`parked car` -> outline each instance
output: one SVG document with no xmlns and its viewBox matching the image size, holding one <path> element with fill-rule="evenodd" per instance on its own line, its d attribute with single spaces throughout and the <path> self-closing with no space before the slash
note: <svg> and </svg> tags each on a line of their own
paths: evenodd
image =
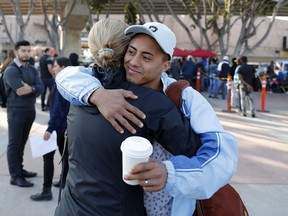
<svg viewBox="0 0 288 216">
<path fill-rule="evenodd" d="M 274 62 L 274 70 L 276 74 L 274 77 L 272 77 L 266 76 L 267 90 L 268 91 L 270 91 L 274 93 L 284 93 L 288 91 L 288 60 L 278 60 Z M 256 79 L 254 80 L 253 87 L 254 91 L 261 91 L 261 81 L 263 74 L 267 74 L 268 68 L 270 64 L 270 62 L 259 62 L 261 63 L 254 62 L 250 62 L 247 64 L 253 65 L 256 71 Z"/>
<path fill-rule="evenodd" d="M 288 60 L 278 60 L 274 63 L 276 64 L 275 71 L 279 78 L 282 79 L 284 76 L 285 78 L 288 72 Z"/>
<path fill-rule="evenodd" d="M 254 67 L 256 71 L 255 78 L 253 81 L 253 90 L 256 91 L 260 91 L 261 89 L 261 78 L 258 71 L 259 71 L 260 63 L 256 62 L 248 62 L 248 64 L 253 66 Z"/>
<path fill-rule="evenodd" d="M 256 70 L 256 75 L 258 76 L 262 76 L 263 74 L 267 74 L 267 71 L 270 64 L 269 62 L 261 62 Z"/>
</svg>

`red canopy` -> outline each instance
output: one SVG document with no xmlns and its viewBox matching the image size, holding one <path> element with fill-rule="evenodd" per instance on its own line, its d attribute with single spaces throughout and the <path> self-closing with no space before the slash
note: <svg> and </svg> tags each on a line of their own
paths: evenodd
<svg viewBox="0 0 288 216">
<path fill-rule="evenodd" d="M 175 48 L 174 51 L 173 56 L 184 57 L 188 56 L 189 54 L 185 51 L 178 48 Z"/>
<path fill-rule="evenodd" d="M 197 49 L 193 51 L 187 51 L 188 55 L 192 55 L 194 57 L 204 57 L 202 58 L 215 57 L 216 55 L 216 54 L 208 50 L 201 49 Z"/>
</svg>

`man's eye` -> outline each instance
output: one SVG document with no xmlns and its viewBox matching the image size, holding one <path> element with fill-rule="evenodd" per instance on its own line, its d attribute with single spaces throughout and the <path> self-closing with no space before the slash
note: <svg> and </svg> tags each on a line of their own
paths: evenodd
<svg viewBox="0 0 288 216">
<path fill-rule="evenodd" d="M 143 59 L 146 61 L 150 61 L 151 59 L 151 57 L 145 56 L 143 56 Z"/>
<path fill-rule="evenodd" d="M 128 47 L 127 52 L 131 53 L 133 51 L 130 47 L 129 49 Z"/>
</svg>

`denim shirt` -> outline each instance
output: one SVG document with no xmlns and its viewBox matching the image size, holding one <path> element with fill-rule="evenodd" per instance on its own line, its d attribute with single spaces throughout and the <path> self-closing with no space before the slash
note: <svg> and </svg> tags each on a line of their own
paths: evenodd
<svg viewBox="0 0 288 216">
<path fill-rule="evenodd" d="M 220 188 L 229 182 L 236 170 L 238 155 L 237 141 L 235 137 L 223 129 L 213 109 L 206 99 L 198 92 L 191 87 L 188 87 L 182 91 L 182 111 L 189 120 L 192 128 L 201 137 L 202 145 L 197 152 L 196 156 L 190 158 L 180 155 L 176 156 L 172 156 L 168 159 L 163 161 L 166 166 L 168 173 L 167 183 L 164 189 L 169 195 L 173 197 L 171 211 L 171 216 L 191 216 L 195 209 L 195 203 L 196 199 L 205 199 L 209 198 Z M 85 68 L 81 67 L 67 67 L 56 75 L 56 80 L 57 88 L 63 97 L 75 105 L 89 105 L 88 100 L 89 96 L 98 88 L 102 87 L 100 83 L 96 78 L 91 76 L 92 72 L 92 68 Z M 163 85 L 163 90 L 165 90 L 169 84 L 176 81 L 163 72 L 161 78 Z M 154 215 L 152 213 L 147 215 Z"/>
</svg>

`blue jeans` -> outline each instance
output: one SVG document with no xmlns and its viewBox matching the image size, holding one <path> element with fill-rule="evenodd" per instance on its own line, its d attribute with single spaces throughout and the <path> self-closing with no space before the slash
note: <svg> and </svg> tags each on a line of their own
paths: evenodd
<svg viewBox="0 0 288 216">
<path fill-rule="evenodd" d="M 249 92 L 247 90 L 244 86 L 240 86 L 240 90 L 241 104 L 241 109 L 243 114 L 246 114 L 246 103 L 248 99 L 248 101 L 250 106 L 250 110 L 252 115 L 255 114 L 254 98 L 253 94 L 253 90 Z"/>
<path fill-rule="evenodd" d="M 210 93 L 208 94 L 210 98 L 210 95 L 211 97 L 213 92 L 213 96 L 216 97 L 217 97 L 217 93 L 216 89 L 218 89 L 218 83 L 217 79 L 213 78 L 210 78 L 210 82 L 208 92 Z"/>
<path fill-rule="evenodd" d="M 226 83 L 227 85 L 227 80 L 222 80 L 218 79 L 218 86 L 216 94 L 216 98 L 217 97 L 220 89 L 222 90 L 222 99 L 225 100 L 227 92 L 227 88 Z"/>
</svg>

